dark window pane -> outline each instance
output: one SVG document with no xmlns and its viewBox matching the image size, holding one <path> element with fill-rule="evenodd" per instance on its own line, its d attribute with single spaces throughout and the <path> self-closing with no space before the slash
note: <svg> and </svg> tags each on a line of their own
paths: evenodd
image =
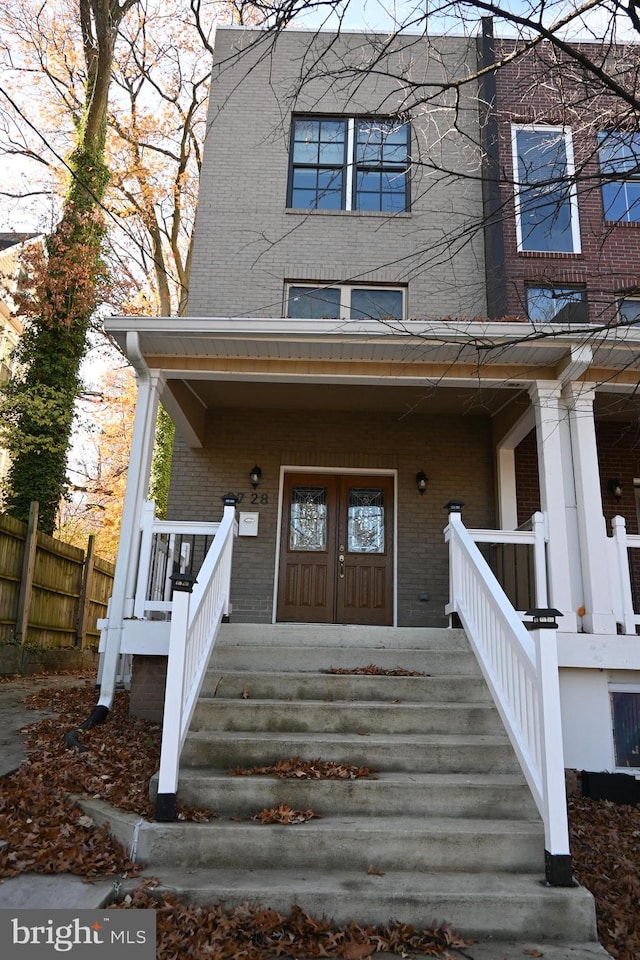
<svg viewBox="0 0 640 960">
<path fill-rule="evenodd" d="M 316 209 L 317 194 L 316 190 L 299 190 L 294 188 L 292 195 L 292 207 L 300 209 Z"/>
<path fill-rule="evenodd" d="M 631 300 L 622 300 L 619 305 L 619 315 L 622 322 L 630 324 L 640 323 L 640 300 Z"/>
<path fill-rule="evenodd" d="M 611 174 L 626 173 L 640 176 L 640 134 L 620 131 L 612 131 L 599 134 L 599 155 L 602 172 Z"/>
<path fill-rule="evenodd" d="M 406 209 L 405 193 L 383 193 L 381 196 L 380 209 L 381 211 L 397 213 L 402 212 Z"/>
<path fill-rule="evenodd" d="M 615 763 L 617 767 L 640 767 L 640 693 L 634 692 L 611 692 L 611 699 L 615 753 Z"/>
<path fill-rule="evenodd" d="M 356 199 L 356 209 L 363 211 L 380 211 L 381 207 L 381 194 L 378 192 L 358 192 Z"/>
<path fill-rule="evenodd" d="M 584 291 L 568 287 L 532 287 L 527 290 L 527 311 L 530 321 L 534 323 L 586 323 L 587 319 L 586 299 Z"/>
<path fill-rule="evenodd" d="M 567 179 L 568 172 L 565 137 L 562 131 L 518 130 L 516 134 L 520 224 L 523 250 L 547 252 L 573 252 L 574 248 L 572 225 L 571 186 Z"/>
<path fill-rule="evenodd" d="M 340 290 L 335 288 L 317 288 L 296 286 L 289 288 L 288 305 L 288 318 L 317 319 L 327 318 L 336 319 L 340 317 Z"/>
<path fill-rule="evenodd" d="M 293 159 L 296 164 L 301 163 L 314 164 L 318 162 L 318 144 L 314 142 L 312 143 L 302 143 L 296 142 L 294 145 Z"/>
<path fill-rule="evenodd" d="M 323 142 L 344 143 L 345 139 L 346 125 L 346 121 L 334 121 L 322 120 L 320 124 L 320 140 Z"/>
<path fill-rule="evenodd" d="M 319 140 L 320 122 L 304 118 L 306 119 L 296 119 L 294 122 L 294 140 L 309 142 Z"/>
<path fill-rule="evenodd" d="M 626 184 L 627 210 L 627 219 L 633 222 L 640 222 L 640 181 L 631 181 Z"/>
<path fill-rule="evenodd" d="M 389 317 L 401 319 L 403 314 L 402 292 L 398 291 L 378 289 L 353 289 L 351 293 L 351 319 L 381 319 Z"/>
<path fill-rule="evenodd" d="M 378 192 L 381 188 L 381 174 L 378 172 L 358 172 L 357 177 L 357 191 L 361 191 Z"/>
<path fill-rule="evenodd" d="M 572 216 L 570 198 L 562 191 L 551 191 L 546 194 L 527 190 L 520 195 L 520 218 L 523 250 L 549 252 L 572 252 L 574 248 L 572 230 Z"/>
<path fill-rule="evenodd" d="M 605 220 L 620 221 L 626 219 L 627 203 L 625 188 L 624 183 L 614 182 L 610 182 L 602 184 L 602 189 L 604 212 Z"/>
<path fill-rule="evenodd" d="M 395 192 L 404 193 L 406 189 L 406 177 L 404 173 L 388 172 L 383 172 L 381 176 L 381 185 L 383 190 L 387 192 Z"/>
</svg>

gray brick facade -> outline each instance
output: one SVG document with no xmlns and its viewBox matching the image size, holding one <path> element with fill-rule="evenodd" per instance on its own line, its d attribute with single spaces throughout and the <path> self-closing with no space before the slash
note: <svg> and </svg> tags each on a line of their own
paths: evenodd
<svg viewBox="0 0 640 960">
<path fill-rule="evenodd" d="M 268 48 L 265 35 L 253 30 L 223 29 L 218 32 L 196 228 L 188 310 L 190 316 L 283 316 L 285 281 L 304 281 L 406 284 L 408 317 L 486 316 L 483 239 L 478 226 L 482 216 L 482 197 L 479 177 L 477 87 L 473 82 L 461 87 L 459 108 L 453 111 L 454 93 L 437 93 L 436 85 L 448 77 L 475 73 L 475 44 L 464 38 L 398 39 L 393 52 L 379 62 L 375 73 L 327 80 L 319 57 L 331 42 L 331 69 L 338 62 L 355 62 L 360 70 L 379 56 L 379 38 L 347 33 L 338 38 L 323 34 L 313 40 L 308 32 L 286 31 Z M 344 211 L 299 211 L 286 209 L 291 112 L 342 115 L 392 114 L 399 110 L 409 113 L 411 125 L 411 212 L 402 214 Z M 424 103 L 410 92 L 408 81 L 424 82 L 430 102 Z M 301 71 L 312 77 L 296 95 Z M 408 82 L 379 74 L 385 69 Z"/>
<path fill-rule="evenodd" d="M 221 496 L 229 491 L 244 495 L 239 508 L 259 512 L 259 537 L 237 539 L 234 552 L 232 595 L 234 621 L 270 622 L 272 614 L 280 472 L 281 465 L 397 470 L 398 624 L 409 626 L 444 624 L 444 606 L 448 598 L 448 565 L 443 533 L 447 515 L 443 505 L 455 498 L 465 501 L 465 520 L 470 527 L 494 527 L 493 490 L 494 485 L 490 419 L 482 417 L 424 417 L 419 414 L 400 419 L 394 414 L 349 413 L 348 421 L 344 415 L 288 410 L 209 412 L 206 443 L 202 450 L 192 450 L 179 441 L 176 445 L 170 507 L 171 518 L 195 520 L 219 520 L 222 512 Z M 263 478 L 257 492 L 257 503 L 252 505 L 249 472 L 255 462 L 261 466 Z M 424 496 L 419 495 L 414 476 L 421 467 L 427 474 L 430 483 Z"/>
</svg>

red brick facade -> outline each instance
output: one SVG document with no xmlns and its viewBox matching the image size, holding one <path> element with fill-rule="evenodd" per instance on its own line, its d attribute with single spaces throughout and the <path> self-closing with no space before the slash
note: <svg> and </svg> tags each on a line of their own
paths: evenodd
<svg viewBox="0 0 640 960">
<path fill-rule="evenodd" d="M 604 217 L 597 145 L 598 132 L 625 126 L 627 109 L 620 99 L 607 96 L 574 60 L 567 59 L 551 44 L 543 43 L 498 69 L 495 76 L 499 148 L 499 166 L 504 214 L 502 221 L 504 237 L 504 274 L 507 316 L 526 319 L 526 289 L 528 285 L 571 284 L 586 289 L 589 321 L 593 323 L 611 323 L 616 321 L 616 301 L 622 295 L 637 295 L 640 291 L 637 265 L 640 261 L 640 223 L 605 222 Z M 546 253 L 518 252 L 517 245 L 513 185 L 512 124 L 539 124 L 564 127 L 571 130 L 575 162 L 581 253 Z M 632 56 L 638 61 L 638 51 L 616 48 L 610 58 L 623 63 Z M 595 62 L 603 57 L 602 48 L 585 44 L 584 50 Z M 513 44 L 503 41 L 497 47 L 497 59 L 514 49 Z M 616 79 L 624 79 L 621 65 Z M 493 269 L 500 272 L 501 264 L 493 264 Z"/>
</svg>

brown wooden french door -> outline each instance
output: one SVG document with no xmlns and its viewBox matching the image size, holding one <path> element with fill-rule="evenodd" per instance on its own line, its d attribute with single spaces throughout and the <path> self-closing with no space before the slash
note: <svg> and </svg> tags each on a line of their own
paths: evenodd
<svg viewBox="0 0 640 960">
<path fill-rule="evenodd" d="M 288 473 L 285 477 L 280 551 L 277 620 L 284 621 L 389 625 L 393 623 L 393 480 L 390 476 L 307 474 Z"/>
</svg>

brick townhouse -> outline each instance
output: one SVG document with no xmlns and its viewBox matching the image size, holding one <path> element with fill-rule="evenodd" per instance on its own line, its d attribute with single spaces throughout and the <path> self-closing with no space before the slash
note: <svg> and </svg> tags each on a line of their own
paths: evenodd
<svg viewBox="0 0 640 960">
<path fill-rule="evenodd" d="M 239 520 L 231 583 L 232 620 L 247 623 L 327 623 L 427 628 L 447 623 L 451 571 L 443 534 L 449 501 L 463 501 L 463 522 L 470 529 L 496 531 L 496 546 L 482 545 L 518 611 L 536 605 L 522 549 L 500 546 L 499 535 L 526 526 L 538 510 L 545 520 L 547 604 L 561 613 L 557 635 L 566 764 L 585 770 L 610 770 L 634 764 L 633 721 L 640 714 L 640 654 L 636 634 L 638 606 L 631 612 L 611 571 L 613 515 L 625 517 L 628 534 L 637 535 L 639 331 L 627 322 L 639 315 L 640 205 L 634 200 L 640 137 L 618 121 L 604 93 L 593 97 L 579 68 L 557 62 L 544 43 L 478 82 L 477 71 L 511 48 L 494 43 L 487 23 L 483 38 L 401 36 L 389 43 L 374 35 L 284 32 L 274 41 L 252 29 L 218 30 L 186 318 L 114 317 L 106 324 L 139 373 L 140 394 L 125 517 L 132 534 L 120 548 L 118 588 L 103 635 L 108 648 L 136 655 L 140 678 L 155 624 L 134 613 L 139 542 L 157 404 L 161 400 L 177 427 L 168 518 L 189 523 L 220 520 L 223 495 L 236 495 Z M 615 744 L 610 703 L 625 715 Z"/>
</svg>

